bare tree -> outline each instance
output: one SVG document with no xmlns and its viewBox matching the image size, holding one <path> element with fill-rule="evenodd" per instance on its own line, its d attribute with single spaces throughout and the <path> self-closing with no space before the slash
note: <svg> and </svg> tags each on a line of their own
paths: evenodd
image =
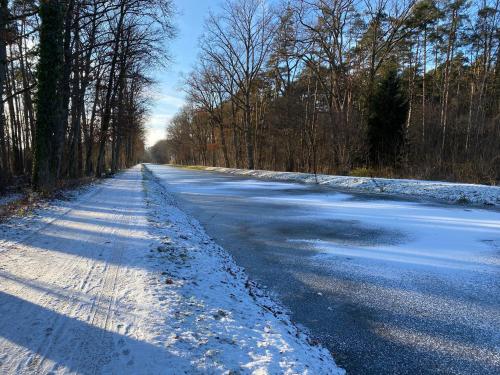
<svg viewBox="0 0 500 375">
<path fill-rule="evenodd" d="M 276 26 L 273 14 L 266 2 L 262 0 L 227 0 L 224 5 L 224 11 L 218 16 L 211 14 L 208 20 L 205 36 L 201 46 L 206 56 L 210 59 L 229 75 L 233 76 L 238 92 L 236 104 L 243 110 L 243 128 L 245 136 L 247 156 L 247 165 L 249 169 L 254 169 L 254 149 L 253 130 L 251 122 L 252 110 L 251 95 L 258 76 L 270 53 Z"/>
</svg>

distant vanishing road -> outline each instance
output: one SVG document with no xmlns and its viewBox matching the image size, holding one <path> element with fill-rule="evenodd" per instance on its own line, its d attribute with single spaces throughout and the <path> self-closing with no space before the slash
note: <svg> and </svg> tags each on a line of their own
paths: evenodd
<svg viewBox="0 0 500 375">
<path fill-rule="evenodd" d="M 500 211 L 444 205 L 361 194 L 344 193 L 318 186 L 266 181 L 202 171 L 194 171 L 154 165 L 147 166 L 178 199 L 179 205 L 203 224 L 210 235 L 231 253 L 239 265 L 245 267 L 250 277 L 265 286 L 289 309 L 294 320 L 309 329 L 320 342 L 331 350 L 338 364 L 352 374 L 500 374 Z"/>
</svg>

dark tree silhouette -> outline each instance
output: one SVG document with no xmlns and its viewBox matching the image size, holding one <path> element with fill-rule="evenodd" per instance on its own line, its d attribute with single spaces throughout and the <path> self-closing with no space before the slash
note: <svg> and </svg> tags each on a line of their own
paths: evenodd
<svg viewBox="0 0 500 375">
<path fill-rule="evenodd" d="M 58 92 L 62 72 L 63 60 L 63 4 L 58 0 L 40 1 L 40 16 L 41 20 L 40 33 L 40 57 L 38 67 L 38 90 L 36 104 L 36 120 L 37 124 L 35 140 L 35 148 L 33 172 L 33 183 L 35 188 L 45 191 L 52 190 L 57 182 L 58 166 L 57 146 L 54 142 L 56 135 L 61 133 L 62 121 L 61 113 L 62 105 L 61 98 Z"/>
<path fill-rule="evenodd" d="M 404 128 L 408 110 L 408 102 L 401 89 L 400 79 L 395 69 L 391 69 L 387 73 L 380 81 L 368 101 L 368 136 L 370 161 L 373 166 L 388 165 L 395 166 L 401 151 L 404 141 Z"/>
</svg>

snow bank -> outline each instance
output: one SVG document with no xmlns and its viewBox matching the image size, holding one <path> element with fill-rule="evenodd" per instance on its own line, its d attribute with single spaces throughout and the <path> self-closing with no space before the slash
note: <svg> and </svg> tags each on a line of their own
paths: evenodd
<svg viewBox="0 0 500 375">
<path fill-rule="evenodd" d="M 152 253 L 152 257 L 163 259 L 161 276 L 168 291 L 163 297 L 177 323 L 171 327 L 170 349 L 190 359 L 195 368 L 206 373 L 218 373 L 231 374 L 242 373 L 265 374 L 344 374 L 343 370 L 337 367 L 328 350 L 311 343 L 306 334 L 302 332 L 292 323 L 282 308 L 261 292 L 257 286 L 248 281 L 243 269 L 237 266 L 227 252 L 211 240 L 197 221 L 189 217 L 177 207 L 173 198 L 146 168 L 144 183 L 150 215 L 149 220 L 154 231 L 152 234 L 161 245 Z"/>
<path fill-rule="evenodd" d="M 250 170 L 229 168 L 213 167 L 206 167 L 205 170 L 267 179 L 308 183 L 317 183 L 343 189 L 360 191 L 401 195 L 406 195 L 414 197 L 435 199 L 450 202 L 480 204 L 495 206 L 500 206 L 500 187 L 482 185 L 419 180 L 360 177 L 327 175 L 319 174 L 315 177 L 314 174 L 290 172 L 279 172 L 260 170 Z"/>
</svg>

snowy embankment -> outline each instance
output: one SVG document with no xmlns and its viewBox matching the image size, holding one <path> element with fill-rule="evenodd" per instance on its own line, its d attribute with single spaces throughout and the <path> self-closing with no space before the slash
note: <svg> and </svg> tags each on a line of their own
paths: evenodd
<svg viewBox="0 0 500 375">
<path fill-rule="evenodd" d="M 170 314 L 178 318 L 178 325 L 171 327 L 179 352 L 189 356 L 198 369 L 215 373 L 324 374 L 344 374 L 343 370 L 336 366 L 329 352 L 319 346 L 311 344 L 307 336 L 293 325 L 283 309 L 262 293 L 246 276 L 243 269 L 237 266 L 227 252 L 212 241 L 197 221 L 189 217 L 177 207 L 173 198 L 156 180 L 153 174 L 147 170 L 145 185 L 152 223 L 158 240 L 162 242 L 154 256 L 166 260 L 162 263 L 163 275 L 168 291 L 165 302 L 170 306 Z"/>
<path fill-rule="evenodd" d="M 500 187 L 483 185 L 420 180 L 375 178 L 365 177 L 340 176 L 328 175 L 291 172 L 282 172 L 215 167 L 204 167 L 205 170 L 267 179 L 307 183 L 316 183 L 342 189 L 374 193 L 379 193 L 410 196 L 420 198 L 434 199 L 449 202 L 479 204 L 494 206 L 500 206 Z"/>
</svg>

